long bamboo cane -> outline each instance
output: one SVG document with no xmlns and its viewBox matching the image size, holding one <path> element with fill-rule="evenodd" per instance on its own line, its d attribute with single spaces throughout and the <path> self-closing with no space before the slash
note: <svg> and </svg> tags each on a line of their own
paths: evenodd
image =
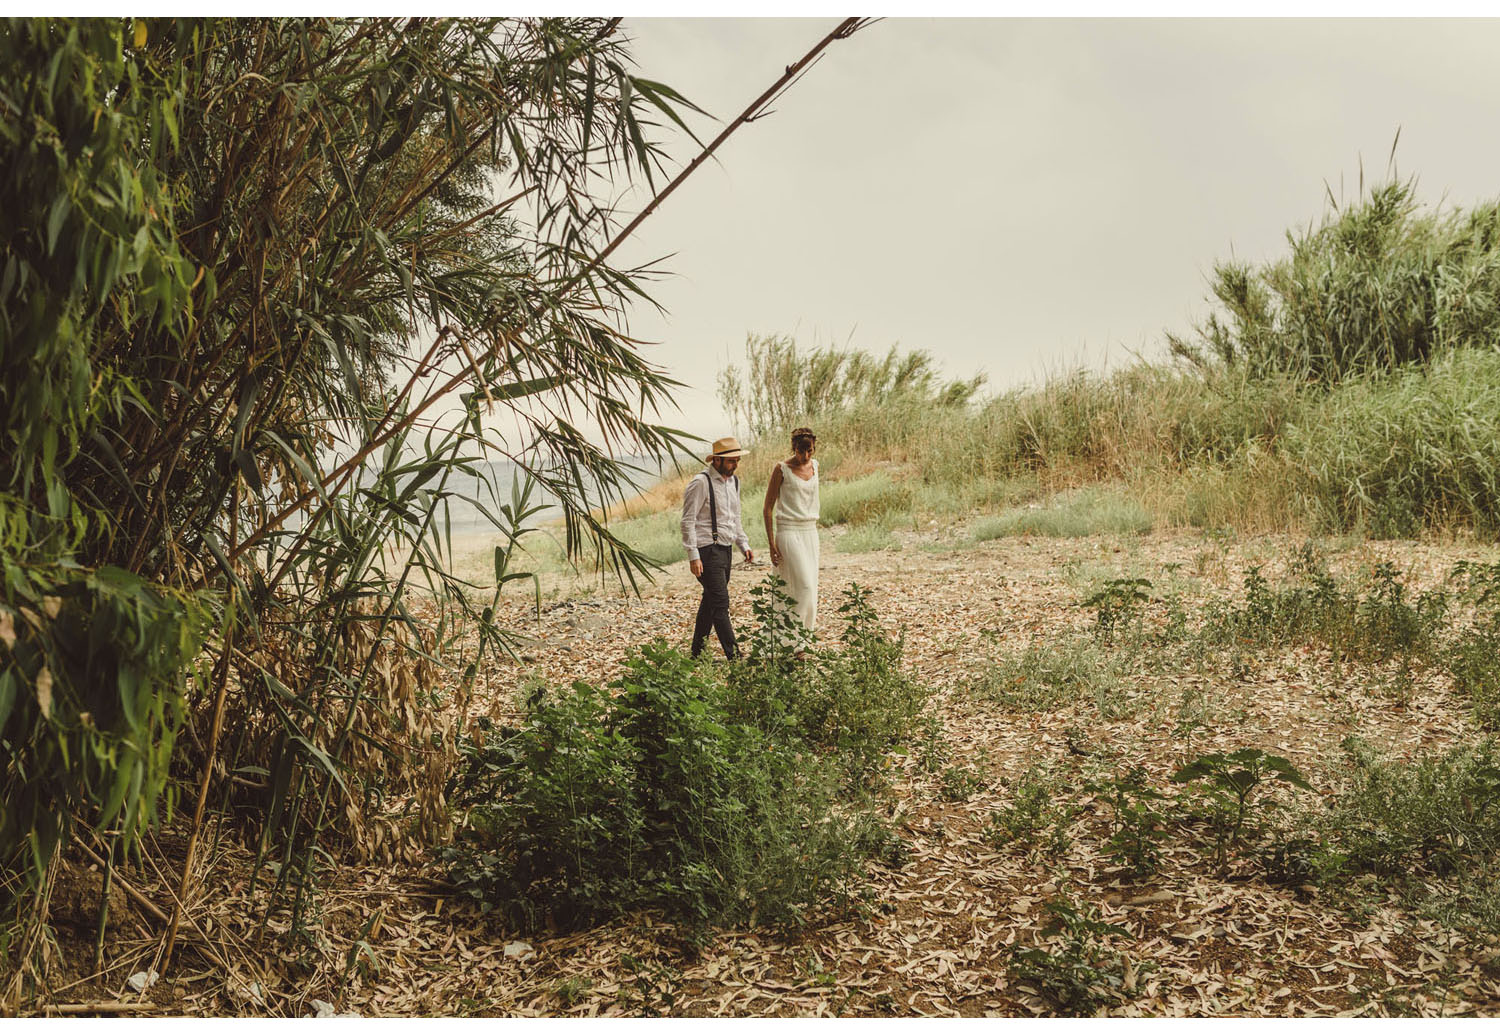
<svg viewBox="0 0 1500 1035">
<path fill-rule="evenodd" d="M 798 61 L 786 67 L 784 73 L 734 120 L 730 123 L 659 193 L 635 217 L 578 276 L 582 276 L 601 263 L 690 175 L 738 128 L 764 114 L 764 108 L 834 41 L 848 38 L 868 21 L 861 18 L 846 18 Z"/>
<path fill-rule="evenodd" d="M 181 917 L 189 894 L 193 862 L 200 832 L 221 730 L 235 633 L 233 614 L 236 608 L 237 595 L 231 586 L 227 611 L 232 616 L 226 632 L 226 641 L 215 675 L 217 686 L 209 739 L 192 823 L 179 884 L 179 892 L 175 899 L 161 957 L 161 972 L 165 972 L 170 961 Z M 240 484 L 237 480 L 231 495 L 230 521 L 232 538 L 240 500 Z"/>
</svg>

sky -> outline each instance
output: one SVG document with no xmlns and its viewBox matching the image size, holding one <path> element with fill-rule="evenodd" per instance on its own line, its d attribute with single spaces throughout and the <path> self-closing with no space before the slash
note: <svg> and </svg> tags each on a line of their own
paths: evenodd
<svg viewBox="0 0 1500 1035">
<path fill-rule="evenodd" d="M 1021 386 L 1079 366 L 1101 368 L 1164 355 L 1163 331 L 1186 332 L 1210 310 L 1204 299 L 1214 262 L 1232 256 L 1256 262 L 1285 254 L 1287 229 L 1322 219 L 1328 198 L 1355 199 L 1362 165 L 1367 184 L 1384 180 L 1396 133 L 1395 173 L 1416 179 L 1423 200 L 1462 207 L 1500 195 L 1500 136 L 1494 132 L 1500 85 L 1500 19 L 926 19 L 889 17 L 832 46 L 766 117 L 740 129 L 647 220 L 615 257 L 625 264 L 669 256 L 653 293 L 667 313 L 637 308 L 629 325 L 651 359 L 685 384 L 665 422 L 709 439 L 734 431 L 713 390 L 718 369 L 742 358 L 746 334 L 792 334 L 802 346 L 927 349 L 948 377 L 986 373 L 990 392 Z M 669 84 L 720 120 L 691 123 L 705 142 L 836 24 L 837 19 L 627 18 L 624 23 L 640 75 Z M 668 151 L 685 164 L 698 148 L 680 133 Z"/>
</svg>

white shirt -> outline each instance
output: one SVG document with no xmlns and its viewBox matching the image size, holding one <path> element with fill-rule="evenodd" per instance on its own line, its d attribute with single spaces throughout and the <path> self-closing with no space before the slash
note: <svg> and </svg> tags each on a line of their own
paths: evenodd
<svg viewBox="0 0 1500 1035">
<path fill-rule="evenodd" d="M 700 548 L 711 544 L 726 545 L 737 544 L 742 554 L 750 549 L 749 540 L 742 527 L 740 495 L 732 477 L 726 478 L 710 467 L 707 480 L 700 474 L 693 477 L 685 488 L 681 525 L 683 545 L 690 560 L 700 560 Z M 712 515 L 709 504 L 710 481 L 717 509 L 718 536 L 716 541 L 712 529 Z"/>
<path fill-rule="evenodd" d="M 820 499 L 818 461 L 814 458 L 811 462 L 812 474 L 808 479 L 801 478 L 783 462 L 779 465 L 782 472 L 781 484 L 774 512 L 777 522 L 789 521 L 800 522 L 816 521 L 819 517 Z"/>
</svg>

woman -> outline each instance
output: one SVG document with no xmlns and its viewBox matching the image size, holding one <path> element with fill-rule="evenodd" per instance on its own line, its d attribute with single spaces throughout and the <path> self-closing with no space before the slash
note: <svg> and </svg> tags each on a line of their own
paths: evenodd
<svg viewBox="0 0 1500 1035">
<path fill-rule="evenodd" d="M 792 455 L 788 460 L 777 463 L 771 473 L 765 497 L 763 515 L 774 571 L 785 581 L 787 592 L 795 602 L 795 615 L 810 633 L 816 626 L 818 600 L 819 541 L 817 527 L 819 512 L 818 462 L 812 458 L 816 448 L 816 437 L 810 428 L 802 427 L 794 430 L 791 437 Z"/>
</svg>

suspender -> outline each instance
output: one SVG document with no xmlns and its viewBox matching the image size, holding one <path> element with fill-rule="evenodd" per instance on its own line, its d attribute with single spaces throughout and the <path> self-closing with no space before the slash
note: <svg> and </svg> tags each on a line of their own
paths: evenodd
<svg viewBox="0 0 1500 1035">
<path fill-rule="evenodd" d="M 716 501 L 711 476 L 707 470 L 701 473 L 708 482 L 708 493 L 711 522 L 711 530 L 715 546 L 717 544 L 718 530 Z M 739 486 L 737 474 L 730 479 L 734 482 L 737 492 Z"/>
</svg>

